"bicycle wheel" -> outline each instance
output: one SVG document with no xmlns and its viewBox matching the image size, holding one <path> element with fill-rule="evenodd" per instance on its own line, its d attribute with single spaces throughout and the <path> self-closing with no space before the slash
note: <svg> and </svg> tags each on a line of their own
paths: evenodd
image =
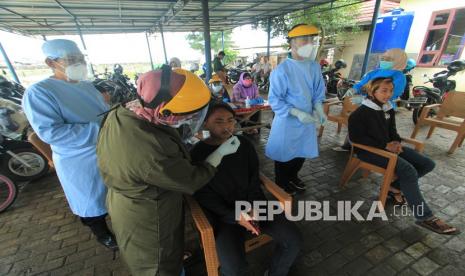
<svg viewBox="0 0 465 276">
<path fill-rule="evenodd" d="M 10 179 L 4 175 L 0 174 L 0 213 L 4 211 L 10 206 L 12 205 L 15 200 L 17 196 L 17 187 L 15 183 Z"/>
</svg>

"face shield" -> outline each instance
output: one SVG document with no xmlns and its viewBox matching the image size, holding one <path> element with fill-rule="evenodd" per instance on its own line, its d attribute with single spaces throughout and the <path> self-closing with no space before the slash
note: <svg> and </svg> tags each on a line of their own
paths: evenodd
<svg viewBox="0 0 465 276">
<path fill-rule="evenodd" d="M 315 61 L 319 46 L 319 36 L 299 36 L 301 37 L 297 37 L 293 38 L 295 45 L 299 45 L 297 49 L 297 54 L 302 57 L 306 59 L 313 60 Z"/>
<path fill-rule="evenodd" d="M 87 70 L 87 63 L 86 63 L 84 55 L 80 54 L 75 54 L 71 55 L 67 55 L 66 57 L 58 59 L 63 61 L 65 65 L 64 67 L 64 71 L 68 79 L 68 80 L 79 81 L 86 80 L 88 71 Z"/>
<path fill-rule="evenodd" d="M 195 113 L 184 115 L 172 115 L 164 117 L 158 118 L 158 121 L 162 124 L 177 129 L 180 135 L 183 142 L 187 141 L 197 133 L 200 129 L 203 123 L 208 110 L 208 105 L 207 105 Z"/>
</svg>

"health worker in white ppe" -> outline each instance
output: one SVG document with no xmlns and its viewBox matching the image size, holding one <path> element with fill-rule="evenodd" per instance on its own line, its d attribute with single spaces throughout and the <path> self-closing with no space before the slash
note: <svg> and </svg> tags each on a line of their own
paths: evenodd
<svg viewBox="0 0 465 276">
<path fill-rule="evenodd" d="M 98 115 L 109 109 L 100 92 L 95 88 L 91 82 L 85 81 L 87 77 L 87 68 L 84 56 L 73 41 L 62 39 L 48 40 L 42 45 L 42 50 L 46 58 L 45 63 L 53 70 L 53 75 L 30 86 L 24 94 L 22 105 L 26 115 L 33 129 L 42 140 L 50 145 L 53 153 L 53 159 L 57 174 L 72 212 L 79 217 L 83 224 L 90 227 L 99 242 L 108 248 L 113 250 L 117 248 L 116 239 L 107 226 L 105 219 L 107 212 L 105 201 L 107 191 L 100 174 L 97 161 L 96 150 L 97 138 L 102 117 Z"/>
<path fill-rule="evenodd" d="M 266 156 L 275 161 L 275 181 L 287 192 L 292 195 L 299 191 L 305 190 L 305 183 L 298 177 L 298 173 L 302 167 L 306 158 L 314 158 L 318 156 L 318 146 L 316 124 L 324 124 L 327 118 L 323 110 L 322 102 L 325 98 L 325 86 L 319 63 L 315 61 L 319 45 L 319 31 L 317 27 L 305 24 L 300 24 L 293 27 L 288 33 L 288 41 L 291 50 L 287 59 L 280 64 L 271 74 L 270 81 L 269 103 L 275 114 L 266 149 Z"/>
</svg>

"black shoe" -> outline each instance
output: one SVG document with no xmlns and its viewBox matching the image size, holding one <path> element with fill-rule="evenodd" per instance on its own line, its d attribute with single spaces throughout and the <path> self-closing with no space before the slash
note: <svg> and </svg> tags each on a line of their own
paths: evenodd
<svg viewBox="0 0 465 276">
<path fill-rule="evenodd" d="M 290 186 L 285 187 L 284 190 L 287 193 L 291 196 L 297 195 L 296 194 L 297 192 L 296 191 L 293 187 L 289 185 Z"/>
<path fill-rule="evenodd" d="M 113 234 L 109 234 L 107 235 L 96 238 L 98 239 L 96 240 L 107 248 L 114 251 L 118 250 L 118 247 L 116 239 Z"/>
<path fill-rule="evenodd" d="M 306 186 L 304 182 L 300 179 L 298 178 L 294 178 L 296 179 L 290 180 L 290 184 L 294 189 L 298 191 L 302 191 L 306 190 Z"/>
</svg>

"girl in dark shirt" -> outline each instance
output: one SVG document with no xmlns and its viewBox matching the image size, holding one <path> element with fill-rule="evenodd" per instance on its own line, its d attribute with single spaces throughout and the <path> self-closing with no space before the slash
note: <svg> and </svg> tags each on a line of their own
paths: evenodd
<svg viewBox="0 0 465 276">
<path fill-rule="evenodd" d="M 442 234 L 454 234 L 458 233 L 458 229 L 446 224 L 445 222 L 434 216 L 424 199 L 418 185 L 418 179 L 434 169 L 435 163 L 428 157 L 412 149 L 402 146 L 400 137 L 397 132 L 395 118 L 395 113 L 389 101 L 392 96 L 393 90 L 392 78 L 377 78 L 369 82 L 367 89 L 368 93 L 368 98 L 363 101 L 361 106 L 349 116 L 349 137 L 352 142 L 370 146 L 389 151 L 398 155 L 395 171 L 397 178 L 391 185 L 390 192 L 391 196 L 397 204 L 403 204 L 408 203 L 412 208 L 414 215 L 417 220 L 417 224 L 435 232 Z M 382 167 L 387 167 L 388 160 L 378 155 L 362 150 L 355 151 L 360 160 Z M 405 195 L 406 203 L 403 197 Z"/>
<path fill-rule="evenodd" d="M 208 184 L 196 192 L 194 196 L 204 210 L 214 230 L 217 251 L 221 267 L 222 275 L 249 275 L 245 255 L 244 243 L 249 231 L 255 235 L 259 234 L 256 227 L 242 215 L 237 222 L 235 218 L 235 201 L 245 201 L 250 202 L 267 200 L 261 188 L 258 157 L 253 145 L 244 137 L 239 136 L 240 145 L 236 153 L 223 158 L 214 177 L 210 180 Z M 271 221 L 258 221 L 258 228 L 263 233 L 270 235 L 276 243 L 276 247 L 272 259 L 268 275 L 287 275 L 290 267 L 293 263 L 300 249 L 302 242 L 301 234 L 295 224 L 285 219 L 284 215 L 278 215 Z M 196 144 L 191 151 L 192 161 L 202 161 L 224 141 L 231 137 L 235 126 L 234 112 L 228 104 L 220 103 L 212 106 L 207 114 L 204 127 L 210 132 L 210 137 Z"/>
</svg>

